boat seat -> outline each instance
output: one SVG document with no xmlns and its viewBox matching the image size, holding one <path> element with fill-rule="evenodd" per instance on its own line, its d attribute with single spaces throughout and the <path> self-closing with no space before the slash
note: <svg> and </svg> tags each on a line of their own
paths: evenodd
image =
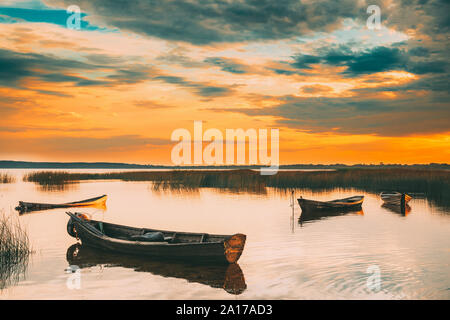
<svg viewBox="0 0 450 320">
<path fill-rule="evenodd" d="M 175 234 L 174 232 L 172 236 L 170 236 L 164 237 L 164 241 L 171 243 L 179 242 L 178 241 L 178 239 L 176 239 L 177 235 L 176 231 Z"/>
<path fill-rule="evenodd" d="M 207 234 L 203 234 L 201 238 L 200 243 L 202 243 L 206 241 L 209 235 Z"/>
<path fill-rule="evenodd" d="M 161 242 L 166 241 L 162 232 L 147 232 L 147 233 L 140 235 L 134 235 L 130 237 L 132 241 L 133 240 L 135 241 L 152 242 Z"/>
</svg>

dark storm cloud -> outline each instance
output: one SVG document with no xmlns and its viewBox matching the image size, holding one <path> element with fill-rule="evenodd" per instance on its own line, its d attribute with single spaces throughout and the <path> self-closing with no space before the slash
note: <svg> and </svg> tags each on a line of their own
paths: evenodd
<svg viewBox="0 0 450 320">
<path fill-rule="evenodd" d="M 298 0 L 229 0 L 202 0 L 198 1 L 176 0 L 158 0 L 154 1 L 142 0 L 127 1 L 123 0 L 46 0 L 46 4 L 64 7 L 71 5 L 77 5 L 85 12 L 109 26 L 163 39 L 188 42 L 199 45 L 217 42 L 233 42 L 257 40 L 282 39 L 303 35 L 313 31 L 326 31 L 338 25 L 343 18 L 354 17 L 363 14 L 365 8 L 360 7 L 352 0 L 331 1 L 325 0 L 310 1 L 306 3 Z"/>
</svg>

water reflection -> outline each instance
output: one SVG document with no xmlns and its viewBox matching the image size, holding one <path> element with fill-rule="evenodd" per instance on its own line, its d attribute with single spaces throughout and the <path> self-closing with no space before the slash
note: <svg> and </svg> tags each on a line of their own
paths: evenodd
<svg viewBox="0 0 450 320">
<path fill-rule="evenodd" d="M 311 211 L 313 210 L 307 211 L 302 211 L 301 215 L 299 218 L 299 224 L 302 225 L 303 223 L 317 221 L 315 220 L 320 220 L 332 217 L 341 216 L 349 214 L 364 216 L 364 211 L 361 209 L 358 210 L 353 210 L 327 211 L 319 210 Z"/>
<path fill-rule="evenodd" d="M 24 276 L 27 270 L 28 266 L 29 256 L 25 255 L 18 258 L 14 260 L 17 260 L 13 262 L 6 262 L 0 259 L 0 291 L 6 288 L 14 285 L 18 283 Z"/>
<path fill-rule="evenodd" d="M 151 187 L 152 191 L 157 192 L 169 192 L 175 194 L 198 194 L 200 191 L 200 187 L 196 186 L 193 186 L 182 183 L 166 181 L 155 181 L 151 183 Z M 262 195 L 267 195 L 268 191 L 265 186 L 257 185 L 228 186 L 222 186 L 218 185 L 209 187 L 211 189 L 217 192 L 224 193 L 231 193 L 237 194 L 244 193 Z"/>
<path fill-rule="evenodd" d="M 66 258 L 69 265 L 76 265 L 82 269 L 100 265 L 104 267 L 120 267 L 129 268 L 139 272 L 147 272 L 165 277 L 172 277 L 185 279 L 190 282 L 194 282 L 206 285 L 215 288 L 222 288 L 227 292 L 234 295 L 238 295 L 245 291 L 247 287 L 243 273 L 239 265 L 235 264 L 224 265 L 222 264 L 217 265 L 191 264 L 176 262 L 167 262 L 143 259 L 137 257 L 120 255 L 113 254 L 93 249 L 77 243 L 71 246 L 67 249 Z"/>
<path fill-rule="evenodd" d="M 398 205 L 394 205 L 384 204 L 381 206 L 391 212 L 402 215 L 403 216 L 407 216 L 411 211 L 411 207 L 407 204 L 404 206 Z"/>
<path fill-rule="evenodd" d="M 180 188 L 156 192 L 149 181 L 89 180 L 80 183 L 70 192 L 41 192 L 37 184 L 21 180 L 22 171 L 16 174 L 16 183 L 0 185 L 0 208 L 6 209 L 8 214 L 17 214 L 13 210 L 19 200 L 55 203 L 87 198 L 91 195 L 106 193 L 110 196 L 107 212 L 96 220 L 125 225 L 220 234 L 231 234 L 237 231 L 247 234 L 249 240 L 240 262 L 245 274 L 245 281 L 241 271 L 227 273 L 226 266 L 211 268 L 179 265 L 103 255 L 97 252 L 86 259 L 82 250 L 71 260 L 66 259 L 67 248 L 76 242 L 66 234 L 67 218 L 62 208 L 21 216 L 20 220 L 28 227 L 31 244 L 42 254 L 35 255 L 28 265 L 25 282 L 9 277 L 8 289 L 0 293 L 0 299 L 56 299 L 97 299 L 105 297 L 104 284 L 108 282 L 108 297 L 114 299 L 126 297 L 133 299 L 146 297 L 176 299 L 232 299 L 237 297 L 220 288 L 226 289 L 248 299 L 370 299 L 403 297 L 407 299 L 448 299 L 450 283 L 446 267 L 450 264 L 448 249 L 450 245 L 450 207 L 437 206 L 431 188 L 428 193 L 419 195 L 409 192 L 407 187 L 400 190 L 412 195 L 412 213 L 405 218 L 381 206 L 380 191 L 377 186 L 366 188 L 336 188 L 331 184 L 324 184 L 329 189 L 295 188 L 298 180 L 293 180 L 292 188 L 267 187 L 267 195 L 249 194 L 245 191 L 236 194 L 221 188 Z M 364 217 L 356 216 L 357 212 L 350 213 L 303 215 L 296 200 L 294 207 L 288 207 L 292 189 L 297 195 L 321 201 L 347 197 L 354 194 L 364 194 Z M 83 278 L 89 286 L 80 290 L 66 290 L 66 276 L 60 275 L 68 264 L 83 265 Z M 367 291 L 366 283 L 369 276 L 366 271 L 370 265 L 378 265 L 381 271 L 382 288 L 380 292 Z M 101 276 L 96 272 L 98 268 L 106 270 Z M 308 224 L 302 227 L 298 224 L 306 220 Z M 396 186 L 391 186 L 388 190 L 396 190 Z"/>
<path fill-rule="evenodd" d="M 35 183 L 37 187 L 38 191 L 45 193 L 48 192 L 64 192 L 77 190 L 79 187 L 79 181 L 74 181 L 76 182 L 56 183 Z"/>
</svg>

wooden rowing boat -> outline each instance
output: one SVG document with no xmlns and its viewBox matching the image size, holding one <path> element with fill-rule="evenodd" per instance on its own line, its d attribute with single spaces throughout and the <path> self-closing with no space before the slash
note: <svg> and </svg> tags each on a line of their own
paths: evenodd
<svg viewBox="0 0 450 320">
<path fill-rule="evenodd" d="M 80 239 L 83 245 L 89 246 L 116 253 L 127 254 L 174 260 L 191 261 L 226 263 L 233 263 L 237 262 L 243 251 L 246 239 L 246 235 L 242 234 L 226 235 L 218 235 L 202 233 L 193 233 L 161 230 L 142 228 L 138 228 L 85 219 L 83 214 L 67 212 L 70 217 L 67 227 L 69 235 Z"/>
<path fill-rule="evenodd" d="M 317 201 L 313 200 L 305 199 L 301 197 L 297 199 L 302 211 L 314 211 L 327 210 L 331 211 L 335 210 L 339 211 L 352 210 L 357 210 L 361 209 L 364 198 L 364 196 L 354 196 L 347 198 L 339 199 L 328 201 Z"/>
<path fill-rule="evenodd" d="M 405 206 L 412 198 L 412 197 L 405 193 L 395 192 L 383 192 L 379 195 L 385 204 L 392 205 Z"/>
<path fill-rule="evenodd" d="M 70 246 L 67 250 L 66 257 L 68 264 L 82 269 L 100 265 L 105 268 L 120 267 L 131 269 L 137 272 L 147 272 L 159 276 L 184 279 L 190 282 L 203 284 L 215 288 L 221 288 L 231 294 L 238 295 L 245 291 L 247 287 L 244 275 L 240 267 L 237 263 L 227 264 L 204 264 L 193 262 L 162 261 L 136 256 L 126 256 L 116 253 L 99 250 L 77 243 Z"/>
<path fill-rule="evenodd" d="M 59 204 L 40 203 L 36 203 L 19 201 L 19 206 L 15 209 L 21 212 L 52 209 L 57 208 L 83 207 L 98 206 L 105 206 L 107 198 L 107 195 L 103 195 L 101 196 L 92 198 L 80 201 L 71 202 Z"/>
</svg>

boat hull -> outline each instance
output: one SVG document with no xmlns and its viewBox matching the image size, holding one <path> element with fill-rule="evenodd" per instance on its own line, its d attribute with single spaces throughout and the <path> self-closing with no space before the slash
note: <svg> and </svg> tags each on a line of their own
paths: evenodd
<svg viewBox="0 0 450 320">
<path fill-rule="evenodd" d="M 306 199 L 301 198 L 297 199 L 302 211 L 345 211 L 360 210 L 365 196 L 356 196 L 354 197 L 334 200 L 332 201 L 318 201 Z"/>
<path fill-rule="evenodd" d="M 81 207 L 100 206 L 106 206 L 107 195 L 103 195 L 98 197 L 97 197 L 75 202 L 71 202 L 60 204 L 39 203 L 27 202 L 19 201 L 19 205 L 16 209 L 19 211 L 24 212 L 30 211 L 45 210 L 59 208 Z"/>
<path fill-rule="evenodd" d="M 384 204 L 388 205 L 392 205 L 403 206 L 407 204 L 412 198 L 412 197 L 405 193 L 401 193 L 397 192 L 391 193 L 384 192 L 380 194 L 381 199 L 383 200 Z"/>
<path fill-rule="evenodd" d="M 70 231 L 71 227 L 75 232 L 75 236 L 80 239 L 83 245 L 107 251 L 124 254 L 150 257 L 160 259 L 196 262 L 233 263 L 237 262 L 241 255 L 245 246 L 246 236 L 242 234 L 228 235 L 212 235 L 193 233 L 179 232 L 130 227 L 101 222 L 103 229 L 111 234 L 122 234 L 136 235 L 151 232 L 162 232 L 165 237 L 176 237 L 178 242 L 147 242 L 126 240 L 125 237 L 117 238 L 103 234 L 93 229 L 99 222 L 94 220 L 88 221 L 84 221 L 71 213 L 67 213 L 72 217 L 69 221 L 68 232 L 72 235 Z M 206 242 L 202 239 L 208 239 Z"/>
</svg>

